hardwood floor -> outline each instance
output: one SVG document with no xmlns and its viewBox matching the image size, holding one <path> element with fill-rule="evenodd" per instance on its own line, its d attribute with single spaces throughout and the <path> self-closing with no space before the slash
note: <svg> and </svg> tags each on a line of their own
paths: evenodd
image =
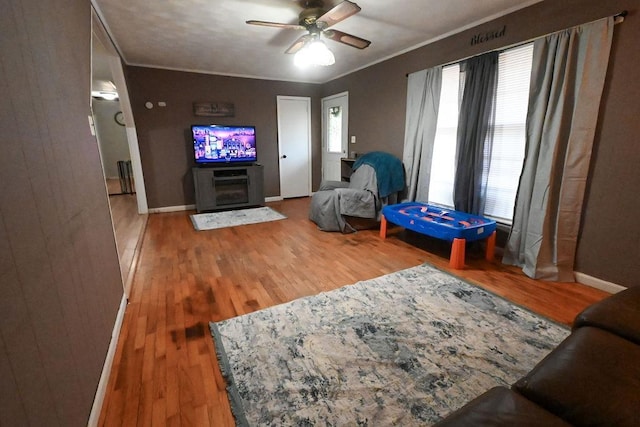
<svg viewBox="0 0 640 427">
<path fill-rule="evenodd" d="M 427 239 L 408 232 L 391 229 L 386 240 L 379 239 L 377 230 L 369 230 L 347 235 L 321 232 L 307 219 L 309 198 L 301 198 L 268 204 L 287 216 L 286 220 L 201 232 L 194 231 L 187 212 L 150 215 L 147 227 L 100 420 L 100 425 L 111 426 L 155 425 L 184 426 L 234 426 L 234 422 L 208 328 L 208 321 L 218 321 L 309 295 L 315 294 L 427 262 L 448 271 L 449 245 Z M 485 261 L 480 253 L 468 255 L 466 268 L 452 273 L 543 315 L 566 324 L 584 307 L 607 296 L 604 292 L 577 284 L 531 281 L 517 269 Z"/>
</svg>

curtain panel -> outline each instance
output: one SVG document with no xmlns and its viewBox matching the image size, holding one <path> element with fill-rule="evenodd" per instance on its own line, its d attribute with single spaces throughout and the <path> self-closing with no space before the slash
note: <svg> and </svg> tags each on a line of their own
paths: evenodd
<svg viewBox="0 0 640 427">
<path fill-rule="evenodd" d="M 417 200 L 427 202 L 430 179 L 430 174 L 433 150 L 433 145 L 435 137 L 442 79 L 442 66 L 432 68 L 413 73 L 408 76 L 405 136 L 403 154 L 403 163 L 405 170 L 407 187 L 406 192 L 406 199 L 410 201 Z"/>
<path fill-rule="evenodd" d="M 529 277 L 557 281 L 575 281 L 573 270 L 585 190 L 595 131 L 612 41 L 614 21 L 611 17 L 547 36 L 535 41 L 527 126 L 526 154 L 516 201 L 512 228 L 505 248 L 504 263 L 520 266 Z"/>
<path fill-rule="evenodd" d="M 461 70 L 464 74 L 464 88 L 458 123 L 457 140 L 456 168 L 453 195 L 455 210 L 462 211 L 483 216 L 486 198 L 486 188 L 491 150 L 493 128 L 495 113 L 495 102 L 498 77 L 498 52 L 490 52 L 479 56 L 471 58 L 463 62 Z"/>
</svg>

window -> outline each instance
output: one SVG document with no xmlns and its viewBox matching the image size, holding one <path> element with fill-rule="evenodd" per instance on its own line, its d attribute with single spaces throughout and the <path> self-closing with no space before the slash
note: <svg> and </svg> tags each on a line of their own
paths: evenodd
<svg viewBox="0 0 640 427">
<path fill-rule="evenodd" d="M 453 208 L 453 189 L 455 170 L 456 144 L 459 108 L 460 65 L 456 64 L 442 68 L 442 84 L 432 159 L 429 193 L 429 202 L 435 204 Z"/>
<path fill-rule="evenodd" d="M 505 223 L 511 223 L 516 194 L 524 157 L 526 122 L 530 78 L 533 50 L 533 43 L 525 45 L 502 52 L 499 56 L 495 120 L 493 124 L 494 139 L 489 161 L 486 205 L 484 215 Z M 429 192 L 429 202 L 453 208 L 453 183 L 455 171 L 455 159 L 457 130 L 461 80 L 460 67 L 457 64 L 443 68 L 441 95 L 433 154 Z"/>
<path fill-rule="evenodd" d="M 533 43 L 503 52 L 499 57 L 499 71 L 496 101 L 496 110 L 494 126 L 494 134 L 488 179 L 485 215 L 492 217 L 501 221 L 511 223 L 514 205 L 524 158 L 526 130 L 526 117 L 527 113 L 533 50 Z"/>
<path fill-rule="evenodd" d="M 342 110 L 340 106 L 335 106 L 328 109 L 328 126 L 327 137 L 328 141 L 327 146 L 328 152 L 333 153 L 342 153 Z"/>
</svg>

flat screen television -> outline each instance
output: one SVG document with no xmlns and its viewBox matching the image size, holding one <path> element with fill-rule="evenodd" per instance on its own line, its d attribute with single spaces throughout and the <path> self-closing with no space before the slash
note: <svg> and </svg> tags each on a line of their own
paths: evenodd
<svg viewBox="0 0 640 427">
<path fill-rule="evenodd" d="M 191 125 L 193 141 L 195 162 L 199 165 L 234 164 L 242 163 L 246 164 L 257 161 L 255 126 L 208 125 Z"/>
</svg>

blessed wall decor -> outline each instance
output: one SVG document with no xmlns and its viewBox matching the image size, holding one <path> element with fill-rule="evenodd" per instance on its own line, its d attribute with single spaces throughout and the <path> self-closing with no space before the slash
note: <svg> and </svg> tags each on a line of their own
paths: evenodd
<svg viewBox="0 0 640 427">
<path fill-rule="evenodd" d="M 470 43 L 472 46 L 478 44 L 484 43 L 494 39 L 504 37 L 506 30 L 506 25 L 500 29 L 477 34 L 472 37 Z"/>
<path fill-rule="evenodd" d="M 228 117 L 233 117 L 235 112 L 233 103 L 225 102 L 193 102 L 193 111 L 195 116 L 205 116 Z"/>
</svg>

